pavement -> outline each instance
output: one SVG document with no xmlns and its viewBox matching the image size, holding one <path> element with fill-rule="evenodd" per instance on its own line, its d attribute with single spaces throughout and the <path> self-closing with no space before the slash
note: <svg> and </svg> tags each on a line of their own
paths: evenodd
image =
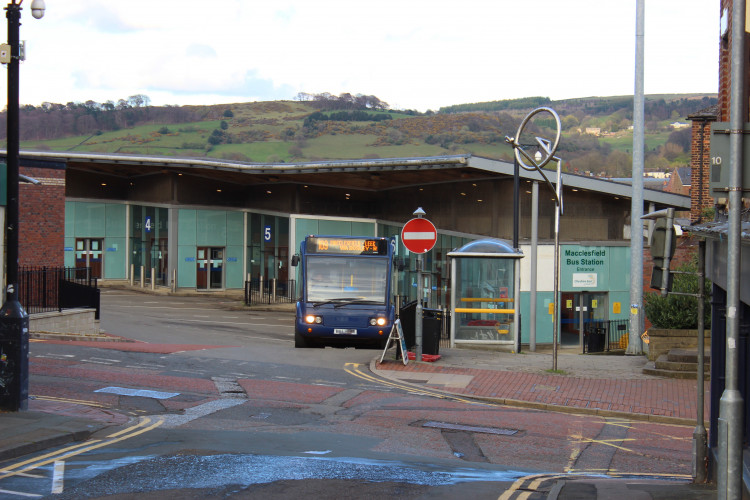
<svg viewBox="0 0 750 500">
<path fill-rule="evenodd" d="M 672 379 L 643 374 L 642 370 L 647 361 L 646 356 L 604 355 L 581 355 L 578 350 L 560 349 L 556 355 L 557 369 L 553 371 L 553 355 L 548 350 L 521 354 L 465 348 L 441 348 L 439 360 L 432 362 L 409 361 L 407 365 L 395 359 L 394 350 L 388 352 L 382 363 L 380 353 L 370 362 L 370 370 L 378 376 L 404 384 L 523 408 L 623 418 L 669 424 L 696 426 L 697 384 L 695 380 Z M 7 460 L 87 438 L 99 430 L 128 422 L 128 417 L 106 409 L 47 399 L 29 399 L 28 409 L 17 412 L 0 412 L 0 460 Z M 717 498 L 714 485 L 697 485 L 682 481 L 570 476 L 561 475 L 546 497 L 553 500 L 570 499 L 684 500 Z M 707 403 L 709 386 L 706 382 L 705 387 Z M 706 404 L 705 415 L 709 414 Z"/>
</svg>

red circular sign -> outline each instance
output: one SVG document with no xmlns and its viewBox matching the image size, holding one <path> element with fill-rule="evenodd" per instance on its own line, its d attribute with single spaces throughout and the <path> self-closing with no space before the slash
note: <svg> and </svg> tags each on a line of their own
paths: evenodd
<svg viewBox="0 0 750 500">
<path fill-rule="evenodd" d="M 437 241 L 437 231 L 434 225 L 428 219 L 420 218 L 414 218 L 407 222 L 403 227 L 401 234 L 402 241 L 407 249 L 414 253 L 422 254 L 432 249 Z"/>
</svg>

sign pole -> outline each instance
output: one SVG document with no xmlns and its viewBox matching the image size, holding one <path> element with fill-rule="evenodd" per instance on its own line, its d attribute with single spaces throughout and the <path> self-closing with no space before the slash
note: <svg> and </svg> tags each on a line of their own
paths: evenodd
<svg viewBox="0 0 750 500">
<path fill-rule="evenodd" d="M 424 210 L 420 207 L 412 214 L 417 217 L 407 222 L 401 230 L 402 241 L 407 249 L 413 253 L 417 254 L 416 266 L 417 276 L 417 303 L 415 313 L 415 346 L 416 350 L 415 355 L 417 361 L 422 361 L 423 341 L 423 306 L 422 301 L 424 293 L 424 288 L 422 268 L 422 254 L 432 249 L 436 243 L 437 239 L 437 230 L 433 224 L 428 219 L 422 218 L 425 214 Z"/>
<path fill-rule="evenodd" d="M 424 292 L 423 287 L 422 262 L 421 254 L 417 254 L 417 278 L 418 282 L 417 289 L 417 302 L 415 314 L 415 344 L 416 351 L 415 353 L 416 361 L 422 361 L 423 329 L 423 309 L 422 300 Z"/>
</svg>

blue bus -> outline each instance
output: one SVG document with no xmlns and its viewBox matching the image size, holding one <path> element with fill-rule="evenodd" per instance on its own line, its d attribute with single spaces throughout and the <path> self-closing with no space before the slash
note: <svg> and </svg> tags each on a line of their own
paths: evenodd
<svg viewBox="0 0 750 500">
<path fill-rule="evenodd" d="M 292 265 L 300 265 L 299 279 L 301 295 L 296 305 L 295 338 L 295 348 L 346 344 L 360 346 L 385 347 L 394 320 L 395 310 L 391 296 L 393 249 L 390 239 L 381 237 L 322 236 L 310 235 L 300 245 L 300 254 L 293 257 Z"/>
</svg>

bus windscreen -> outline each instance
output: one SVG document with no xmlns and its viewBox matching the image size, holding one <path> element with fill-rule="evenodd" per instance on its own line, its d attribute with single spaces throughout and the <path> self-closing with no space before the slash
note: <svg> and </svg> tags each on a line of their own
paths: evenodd
<svg viewBox="0 0 750 500">
<path fill-rule="evenodd" d="M 307 259 L 306 279 L 306 296 L 308 302 L 325 302 L 340 299 L 356 300 L 374 304 L 386 304 L 387 275 L 389 271 L 388 260 L 384 258 L 369 258 L 365 259 L 354 257 L 314 255 L 309 255 Z"/>
</svg>

